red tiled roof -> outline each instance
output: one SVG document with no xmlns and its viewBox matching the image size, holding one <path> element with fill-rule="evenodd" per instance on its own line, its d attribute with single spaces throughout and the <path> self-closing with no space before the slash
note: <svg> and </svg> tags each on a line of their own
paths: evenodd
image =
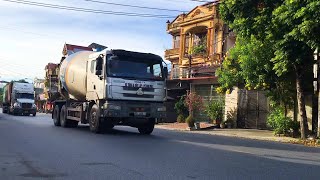
<svg viewBox="0 0 320 180">
<path fill-rule="evenodd" d="M 58 65 L 59 64 L 49 63 L 45 66 L 45 69 L 55 69 Z"/>
<path fill-rule="evenodd" d="M 92 48 L 88 47 L 75 45 L 69 44 L 65 44 L 62 54 L 63 52 L 63 55 L 66 55 L 68 51 L 74 51 L 75 49 L 79 50 L 83 50 L 92 51 Z"/>
</svg>

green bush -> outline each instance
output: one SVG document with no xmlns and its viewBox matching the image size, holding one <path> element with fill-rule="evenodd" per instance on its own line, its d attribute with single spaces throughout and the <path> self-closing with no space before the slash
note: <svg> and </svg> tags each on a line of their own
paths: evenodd
<svg viewBox="0 0 320 180">
<path fill-rule="evenodd" d="M 190 115 L 186 118 L 186 122 L 190 128 L 194 127 L 195 120 L 194 119 L 192 115 Z"/>
<path fill-rule="evenodd" d="M 177 118 L 177 122 L 180 123 L 185 123 L 186 119 L 186 118 L 183 114 L 179 114 Z"/>
<path fill-rule="evenodd" d="M 184 116 L 184 118 L 188 116 L 188 109 L 185 105 L 185 96 L 181 96 L 178 102 L 175 103 L 175 107 L 174 108 L 176 111 L 178 115 L 180 115 Z"/>
<path fill-rule="evenodd" d="M 206 106 L 205 112 L 206 112 L 211 121 L 216 121 L 216 120 L 221 122 L 223 119 L 223 115 L 224 101 L 222 100 L 213 100 L 209 102 Z"/>
<path fill-rule="evenodd" d="M 291 129 L 295 132 L 299 132 L 300 128 L 300 122 L 298 121 L 292 121 L 290 124 L 290 129 Z"/>
<path fill-rule="evenodd" d="M 195 46 L 193 47 L 192 54 L 199 54 L 206 53 L 206 45 L 200 44 L 202 45 Z"/>
<path fill-rule="evenodd" d="M 292 128 L 293 124 L 293 122 L 291 118 L 287 117 L 285 117 L 284 109 L 285 108 L 277 106 L 279 107 L 274 107 L 274 108 L 271 112 L 268 117 L 267 124 L 273 129 L 275 134 L 283 134 L 287 135 L 289 134 L 289 130 Z"/>
</svg>

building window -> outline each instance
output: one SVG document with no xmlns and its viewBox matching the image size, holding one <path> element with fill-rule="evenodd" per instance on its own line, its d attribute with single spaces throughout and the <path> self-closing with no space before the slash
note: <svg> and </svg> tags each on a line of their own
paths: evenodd
<svg viewBox="0 0 320 180">
<path fill-rule="evenodd" d="M 194 34 L 194 40 L 193 45 L 196 46 L 203 45 L 205 43 L 206 39 L 206 33 L 196 33 L 198 34 Z"/>
<path fill-rule="evenodd" d="M 173 39 L 174 37 L 174 42 L 173 47 L 176 48 L 180 48 L 180 36 L 174 36 Z"/>
<path fill-rule="evenodd" d="M 189 43 L 190 35 L 189 34 L 185 36 L 185 52 L 187 55 L 189 48 Z"/>
<path fill-rule="evenodd" d="M 95 66 L 96 60 L 92 60 L 94 61 L 91 61 L 91 68 L 90 69 L 91 73 L 94 73 L 95 71 Z"/>
</svg>

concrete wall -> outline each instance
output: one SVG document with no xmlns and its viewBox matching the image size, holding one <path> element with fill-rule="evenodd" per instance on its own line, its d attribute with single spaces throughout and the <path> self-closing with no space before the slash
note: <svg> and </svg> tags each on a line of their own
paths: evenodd
<svg viewBox="0 0 320 180">
<path fill-rule="evenodd" d="M 230 94 L 226 93 L 225 96 L 225 107 L 224 120 L 231 119 L 235 122 L 233 123 L 236 124 L 238 110 L 239 94 L 239 88 L 235 87 L 234 87 Z"/>
</svg>

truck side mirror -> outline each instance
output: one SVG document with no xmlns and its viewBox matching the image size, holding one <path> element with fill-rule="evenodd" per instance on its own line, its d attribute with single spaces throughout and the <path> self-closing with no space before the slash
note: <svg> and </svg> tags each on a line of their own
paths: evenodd
<svg viewBox="0 0 320 180">
<path fill-rule="evenodd" d="M 165 78 L 168 78 L 168 68 L 166 67 L 164 67 L 164 74 Z"/>
<path fill-rule="evenodd" d="M 103 63 L 103 59 L 100 55 L 96 60 L 96 69 L 95 74 L 98 75 L 102 75 Z"/>
</svg>

